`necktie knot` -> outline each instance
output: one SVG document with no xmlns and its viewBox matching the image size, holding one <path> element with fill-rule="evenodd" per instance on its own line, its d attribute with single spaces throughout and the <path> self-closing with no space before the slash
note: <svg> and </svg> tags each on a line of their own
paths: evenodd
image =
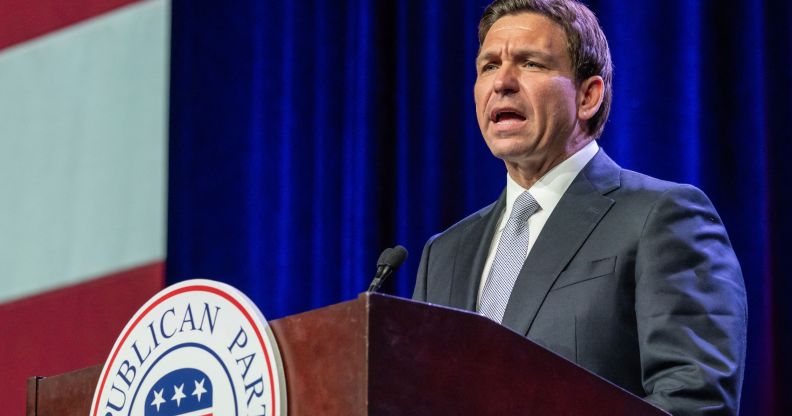
<svg viewBox="0 0 792 416">
<path fill-rule="evenodd" d="M 510 217 L 511 220 L 519 220 L 526 223 L 530 217 L 539 209 L 539 204 L 528 191 L 523 191 L 517 198 L 514 203 Z"/>
</svg>

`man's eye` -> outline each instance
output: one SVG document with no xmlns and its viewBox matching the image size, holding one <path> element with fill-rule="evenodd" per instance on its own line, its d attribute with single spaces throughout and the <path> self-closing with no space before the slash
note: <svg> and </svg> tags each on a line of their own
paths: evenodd
<svg viewBox="0 0 792 416">
<path fill-rule="evenodd" d="M 489 63 L 484 65 L 483 65 L 481 69 L 481 72 L 486 72 L 491 71 L 497 69 L 497 65 L 493 63 Z"/>
<path fill-rule="evenodd" d="M 542 68 L 544 67 L 540 64 L 534 61 L 525 61 L 524 66 L 528 67 L 529 68 Z"/>
</svg>

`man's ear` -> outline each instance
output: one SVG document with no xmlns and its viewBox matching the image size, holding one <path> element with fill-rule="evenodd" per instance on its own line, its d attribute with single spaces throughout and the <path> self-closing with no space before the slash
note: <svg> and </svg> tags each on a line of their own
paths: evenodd
<svg viewBox="0 0 792 416">
<path fill-rule="evenodd" d="M 601 105 L 604 97 L 604 82 L 601 76 L 596 75 L 588 78 L 582 81 L 577 93 L 578 113 L 578 118 L 582 121 L 586 121 L 594 117 Z"/>
</svg>

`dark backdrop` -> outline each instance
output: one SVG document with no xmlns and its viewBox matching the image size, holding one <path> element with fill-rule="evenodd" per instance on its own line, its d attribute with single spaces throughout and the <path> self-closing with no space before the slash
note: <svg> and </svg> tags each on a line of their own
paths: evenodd
<svg viewBox="0 0 792 416">
<path fill-rule="evenodd" d="M 270 319 L 353 298 L 368 285 L 380 250 L 399 242 L 412 252 L 405 266 L 384 290 L 409 297 L 423 244 L 427 238 L 495 199 L 504 185 L 505 169 L 486 149 L 475 122 L 472 93 L 477 21 L 487 0 L 353 1 L 262 1 L 204 2 L 173 0 L 168 246 L 167 271 L 169 283 L 200 276 L 228 282 L 248 294 Z M 771 414 L 792 406 L 790 372 L 792 303 L 788 302 L 792 256 L 785 255 L 786 238 L 792 231 L 789 217 L 790 141 L 792 82 L 792 9 L 787 1 L 656 1 L 593 0 L 588 3 L 600 19 L 610 43 L 615 65 L 614 106 L 600 144 L 620 165 L 665 179 L 695 184 L 708 193 L 723 217 L 742 265 L 749 296 L 749 344 L 742 414 Z"/>
</svg>

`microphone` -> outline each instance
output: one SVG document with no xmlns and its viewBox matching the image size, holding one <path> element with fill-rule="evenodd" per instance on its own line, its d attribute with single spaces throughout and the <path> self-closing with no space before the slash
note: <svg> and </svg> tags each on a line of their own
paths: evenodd
<svg viewBox="0 0 792 416">
<path fill-rule="evenodd" d="M 377 264 L 377 271 L 368 289 L 368 292 L 377 292 L 384 281 L 388 277 L 400 267 L 408 256 L 407 250 L 402 245 L 398 245 L 393 248 L 386 248 L 379 257 Z"/>
</svg>

